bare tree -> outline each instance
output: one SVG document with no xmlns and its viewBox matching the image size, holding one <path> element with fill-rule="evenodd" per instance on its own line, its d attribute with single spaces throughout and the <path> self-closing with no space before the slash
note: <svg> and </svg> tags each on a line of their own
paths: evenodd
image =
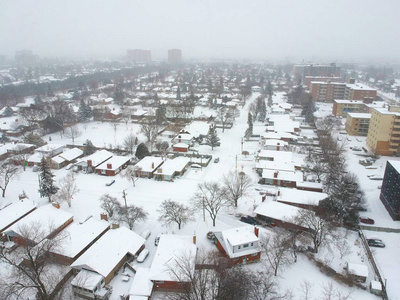
<svg viewBox="0 0 400 300">
<path fill-rule="evenodd" d="M 133 154 L 133 150 L 136 144 L 136 138 L 134 134 L 132 133 L 130 133 L 130 134 L 126 136 L 123 142 L 123 146 L 128 150 L 131 155 Z"/>
<path fill-rule="evenodd" d="M 272 272 L 268 271 L 262 271 L 258 270 L 250 273 L 251 279 L 251 283 L 249 297 L 248 299 L 255 300 L 275 300 L 292 299 L 291 291 L 286 291 L 283 293 L 280 292 L 279 286 L 274 277 Z"/>
<path fill-rule="evenodd" d="M 119 219 L 121 222 L 125 222 L 132 231 L 135 222 L 140 221 L 146 220 L 147 218 L 148 213 L 144 211 L 144 209 L 140 207 L 138 207 L 134 205 L 130 205 L 126 206 L 120 206 L 119 209 L 118 213 L 119 215 Z"/>
<path fill-rule="evenodd" d="M 67 128 L 66 127 L 64 134 L 67 138 L 71 138 L 72 139 L 72 143 L 74 143 L 75 139 L 81 136 L 82 134 L 82 133 L 78 126 L 71 126 Z"/>
<path fill-rule="evenodd" d="M 150 121 L 147 123 L 142 123 L 141 126 L 141 131 L 145 136 L 147 139 L 147 143 L 150 149 L 150 153 L 152 150 L 152 148 L 158 136 L 159 130 L 160 130 L 160 126 L 154 121 Z"/>
<path fill-rule="evenodd" d="M 222 183 L 223 186 L 226 191 L 227 203 L 233 206 L 238 207 L 238 200 L 242 197 L 246 195 L 248 191 L 252 184 L 251 178 L 243 172 L 230 171 L 228 174 L 223 176 Z"/>
<path fill-rule="evenodd" d="M 195 208 L 203 209 L 203 214 L 205 209 L 209 214 L 213 222 L 213 226 L 215 227 L 215 223 L 219 210 L 226 205 L 226 190 L 216 182 L 204 182 L 199 184 L 198 185 L 197 190 L 191 200 L 192 203 Z"/>
<path fill-rule="evenodd" d="M 20 167 L 16 165 L 10 160 L 5 160 L 7 161 L 3 161 L 0 165 L 0 188 L 2 191 L 2 196 L 4 199 L 7 187 L 12 179 L 14 178 L 18 178 L 18 177 L 22 171 Z"/>
<path fill-rule="evenodd" d="M 52 254 L 56 250 L 60 251 L 62 245 L 62 241 L 66 236 L 61 233 L 50 239 L 47 239 L 48 232 L 53 230 L 53 228 L 44 228 L 40 222 L 35 222 L 19 227 L 18 231 L 20 240 L 22 245 L 15 252 L 10 252 L 4 247 L 0 247 L 0 260 L 9 267 L 9 273 L 6 272 L 2 273 L 0 292 L 0 299 L 15 299 L 26 298 L 33 293 L 36 295 L 36 299 L 45 300 L 54 299 L 53 291 L 57 284 L 62 279 L 63 275 L 56 271 L 55 261 Z M 39 243 L 32 243 L 32 241 L 39 241 Z"/>
<path fill-rule="evenodd" d="M 307 230 L 303 231 L 304 236 L 308 237 L 312 240 L 314 248 L 315 253 L 317 253 L 320 246 L 325 243 L 328 239 L 331 233 L 334 229 L 328 221 L 315 214 L 315 212 L 308 210 L 301 210 L 296 217 L 297 224 L 307 229 Z"/>
<path fill-rule="evenodd" d="M 158 210 L 160 214 L 158 220 L 165 225 L 169 225 L 175 222 L 178 226 L 179 231 L 182 225 L 190 221 L 194 220 L 193 213 L 192 209 L 186 206 L 175 201 L 168 199 L 170 200 L 164 200 Z"/>
<path fill-rule="evenodd" d="M 309 282 L 311 281 L 304 280 L 300 285 L 300 287 L 299 289 L 302 294 L 302 299 L 306 300 L 310 300 L 314 298 L 312 298 L 312 293 L 313 283 Z"/>
<path fill-rule="evenodd" d="M 121 120 L 127 125 L 130 120 L 131 120 L 131 116 L 132 114 L 131 109 L 124 107 L 124 109 L 122 111 L 121 116 Z"/>
<path fill-rule="evenodd" d="M 15 154 L 12 156 L 12 160 L 17 164 L 21 164 L 23 167 L 24 172 L 26 170 L 27 160 L 32 154 L 27 152 L 26 147 L 19 145 L 18 143 L 14 149 Z"/>
<path fill-rule="evenodd" d="M 100 199 L 101 205 L 100 203 L 100 207 L 106 211 L 110 218 L 112 218 L 115 212 L 120 209 L 120 204 L 117 199 L 117 198 L 112 196 L 108 194 L 103 194 Z"/>
<path fill-rule="evenodd" d="M 272 234 L 268 234 L 262 235 L 261 240 L 261 244 L 265 252 L 267 260 L 274 272 L 274 275 L 277 276 L 278 274 L 278 269 L 286 267 L 290 262 L 289 258 L 290 254 L 289 250 L 290 248 L 290 244 L 286 236 L 286 235 L 278 233 L 274 233 Z"/>
<path fill-rule="evenodd" d="M 218 112 L 217 119 L 221 122 L 222 128 L 222 132 L 224 132 L 225 127 L 228 123 L 232 123 L 233 121 L 233 116 L 229 109 L 223 108 L 221 108 Z"/>
<path fill-rule="evenodd" d="M 130 165 L 124 170 L 126 171 L 121 172 L 120 175 L 121 176 L 128 179 L 132 182 L 133 186 L 134 187 L 135 187 L 135 183 L 138 179 L 140 177 L 141 169 L 140 167 L 132 165 Z"/>
<path fill-rule="evenodd" d="M 65 177 L 60 180 L 59 185 L 59 189 L 56 195 L 60 200 L 66 201 L 69 207 L 71 207 L 72 203 L 73 195 L 77 193 L 80 190 L 77 188 L 76 181 L 76 176 L 75 172 L 71 171 L 65 176 Z"/>
</svg>

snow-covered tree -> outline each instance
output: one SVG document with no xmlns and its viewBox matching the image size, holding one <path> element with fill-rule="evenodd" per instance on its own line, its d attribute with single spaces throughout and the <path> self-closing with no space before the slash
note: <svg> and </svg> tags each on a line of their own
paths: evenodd
<svg viewBox="0 0 400 300">
<path fill-rule="evenodd" d="M 215 146 L 216 147 L 220 146 L 220 139 L 217 134 L 217 132 L 215 126 L 211 125 L 209 129 L 208 133 L 206 137 L 207 145 L 211 146 L 213 151 Z"/>
<path fill-rule="evenodd" d="M 60 200 L 66 201 L 69 207 L 71 207 L 72 203 L 73 195 L 79 191 L 76 184 L 76 174 L 72 171 L 70 171 L 65 177 L 60 180 L 59 185 L 59 189 L 56 195 Z"/>
<path fill-rule="evenodd" d="M 193 214 L 193 210 L 183 204 L 177 202 L 169 199 L 170 200 L 164 200 L 158 210 L 160 214 L 158 220 L 165 225 L 169 225 L 175 222 L 178 226 L 180 230 L 182 225 L 194 219 Z"/>
</svg>

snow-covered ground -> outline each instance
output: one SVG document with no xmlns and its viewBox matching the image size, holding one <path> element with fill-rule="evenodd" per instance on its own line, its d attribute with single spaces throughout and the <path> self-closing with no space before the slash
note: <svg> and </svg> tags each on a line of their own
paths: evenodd
<svg viewBox="0 0 400 300">
<path fill-rule="evenodd" d="M 77 184 L 80 191 L 73 197 L 71 209 L 66 203 L 61 203 L 61 208 L 73 214 L 75 220 L 85 219 L 89 214 L 99 218 L 101 210 L 98 199 L 106 192 L 122 201 L 122 191 L 126 189 L 128 202 L 144 208 L 150 214 L 145 222 L 135 224 L 134 231 L 140 233 L 148 229 L 152 232 L 145 245 L 150 251 L 150 256 L 142 263 L 133 263 L 148 268 L 152 262 L 156 248 L 153 241 L 157 234 L 166 232 L 185 235 L 196 234 L 199 247 L 216 250 L 206 237 L 206 233 L 211 230 L 221 230 L 244 225 L 235 217 L 235 213 L 251 214 L 257 204 L 261 203 L 261 196 L 255 189 L 246 197 L 240 201 L 237 211 L 226 209 L 220 212 L 214 228 L 207 212 L 204 222 L 202 211 L 198 211 L 195 221 L 184 225 L 180 231 L 177 226 L 165 227 L 159 223 L 157 210 L 163 200 L 170 199 L 187 204 L 194 193 L 199 183 L 206 181 L 219 181 L 224 174 L 237 169 L 242 170 L 254 178 L 254 187 L 258 186 L 257 182 L 258 178 L 253 169 L 255 165 L 254 157 L 260 146 L 258 142 L 248 141 L 241 144 L 243 135 L 247 127 L 247 119 L 248 105 L 258 96 L 254 93 L 241 112 L 232 129 L 217 130 L 222 146 L 212 149 L 208 146 L 197 146 L 198 152 L 220 158 L 219 163 L 210 162 L 209 166 L 201 169 L 190 169 L 181 177 L 172 182 L 156 181 L 152 179 L 139 179 L 134 188 L 130 182 L 117 174 L 114 185 L 106 186 L 111 178 L 94 174 L 77 173 Z M 379 299 L 367 291 L 348 287 L 323 274 L 305 256 L 299 256 L 299 261 L 280 271 L 279 281 L 283 289 L 290 289 L 297 299 L 304 299 L 302 289 L 306 281 L 311 282 L 313 299 L 318 299 L 326 286 L 332 281 L 336 289 L 346 294 L 351 292 L 351 299 Z M 392 157 L 382 157 L 374 163 L 375 169 L 366 169 L 358 163 L 360 152 L 348 150 L 348 170 L 357 174 L 367 197 L 369 208 L 365 215 L 375 219 L 375 226 L 400 228 L 400 223 L 392 221 L 379 199 L 379 186 L 381 182 L 368 179 L 369 174 L 383 174 L 387 159 L 399 159 Z M 108 123 L 92 122 L 81 126 L 83 135 L 75 140 L 75 144 L 83 144 L 88 138 L 98 147 L 122 145 L 124 138 L 132 132 L 144 141 L 137 124 L 119 124 L 117 130 Z M 387 281 L 390 299 L 400 299 L 400 294 L 395 286 L 399 276 L 396 266 L 400 266 L 400 259 L 398 253 L 400 246 L 398 235 L 373 232 L 366 232 L 367 236 L 373 235 L 381 237 L 386 242 L 387 248 L 374 250 L 379 265 Z M 7 189 L 6 198 L 0 200 L 0 206 L 11 201 L 17 201 L 18 195 L 25 191 L 31 201 L 35 201 L 40 205 L 46 204 L 47 200 L 38 196 L 38 174 L 28 167 L 18 180 L 13 180 Z M 345 261 L 356 262 L 368 261 L 355 233 L 350 233 L 347 239 L 352 251 L 340 260 L 338 251 L 332 244 L 331 251 L 323 250 L 319 253 L 318 258 L 330 264 L 338 271 L 342 270 Z M 118 274 L 111 283 L 115 289 L 111 299 L 119 299 L 119 295 L 127 293 L 132 280 L 124 282 Z M 347 142 L 347 147 L 365 146 L 365 138 L 348 137 L 343 135 Z M 72 143 L 71 139 L 52 134 L 50 143 Z M 318 114 L 331 114 L 331 105 L 321 105 Z M 54 171 L 57 180 L 65 176 L 68 171 L 63 169 Z M 250 268 L 264 268 L 266 261 L 262 257 L 262 262 L 248 266 Z M 283 95 L 278 93 L 273 101 L 282 101 Z M 242 149 L 248 151 L 251 155 L 241 156 Z M 49 141 L 51 136 L 46 136 L 44 140 Z M 296 157 L 302 158 L 301 154 L 295 153 Z"/>
</svg>

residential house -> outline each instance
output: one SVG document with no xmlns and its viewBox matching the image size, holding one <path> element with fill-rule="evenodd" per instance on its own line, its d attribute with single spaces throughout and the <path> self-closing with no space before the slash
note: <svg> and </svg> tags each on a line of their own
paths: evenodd
<svg viewBox="0 0 400 300">
<path fill-rule="evenodd" d="M 96 167 L 95 170 L 96 173 L 102 175 L 110 176 L 114 176 L 117 174 L 123 169 L 127 167 L 130 161 L 130 158 L 125 156 L 112 156 L 111 158 Z"/>
<path fill-rule="evenodd" d="M 53 206 L 52 204 L 48 204 L 33 211 L 9 227 L 3 232 L 7 240 L 24 246 L 28 242 L 36 244 L 44 238 L 51 238 L 53 237 L 67 226 L 73 222 L 73 215 L 59 208 L 59 206 Z M 34 239 L 29 241 L 24 239 L 24 232 L 29 228 L 35 228 L 37 227 L 44 231 L 44 235 L 34 235 Z"/>
<path fill-rule="evenodd" d="M 183 276 L 178 279 L 172 271 L 177 269 L 177 264 L 185 258 L 185 264 L 187 263 L 191 270 L 189 271 L 193 272 L 195 268 L 196 255 L 197 251 L 196 240 L 196 236 L 184 236 L 169 234 L 163 234 L 160 238 L 159 242 L 150 270 L 150 279 L 154 285 L 153 287 L 154 291 L 179 291 L 188 289 L 190 285 L 190 279 Z"/>
<path fill-rule="evenodd" d="M 10 106 L 7 106 L 3 107 L 0 111 L 0 116 L 1 118 L 5 117 L 9 117 L 14 115 L 14 111 L 13 110 Z"/>
<path fill-rule="evenodd" d="M 136 271 L 132 284 L 130 287 L 129 292 L 129 299 L 132 300 L 149 300 L 151 297 L 153 289 L 154 283 L 150 279 L 150 268 L 144 268 L 138 267 Z"/>
<path fill-rule="evenodd" d="M 74 147 L 75 148 L 69 149 L 58 155 L 52 158 L 52 168 L 57 169 L 59 169 L 71 163 L 74 163 L 77 159 L 82 157 L 84 153 L 81 149 Z"/>
<path fill-rule="evenodd" d="M 244 227 L 234 228 L 222 231 L 218 231 L 214 232 L 216 240 L 216 245 L 219 251 L 228 257 L 233 264 L 245 264 L 260 261 L 261 251 L 259 244 L 259 236 L 258 238 L 259 229 L 254 226 L 246 226 Z"/>
<path fill-rule="evenodd" d="M 74 165 L 77 166 L 79 170 L 83 170 L 85 172 L 90 173 L 95 171 L 96 167 L 103 163 L 111 158 L 114 154 L 106 150 L 100 150 L 88 156 L 83 158 Z"/>
<path fill-rule="evenodd" d="M 11 203 L 5 206 L 0 209 L 0 234 L 8 228 L 26 216 L 34 211 L 38 207 L 34 202 L 27 199 L 24 199 L 17 202 Z"/>
<path fill-rule="evenodd" d="M 125 227 L 120 227 L 113 224 L 115 228 L 109 230 L 103 235 L 87 250 L 75 261 L 71 265 L 76 276 L 71 283 L 74 294 L 89 299 L 96 299 L 108 291 L 103 287 L 108 284 L 126 261 L 130 260 L 144 249 L 145 239 L 134 232 Z"/>
<path fill-rule="evenodd" d="M 262 169 L 261 179 L 259 181 L 260 184 L 265 184 L 277 186 L 286 187 L 296 188 L 297 182 L 303 180 L 303 173 L 301 172 L 284 171 L 280 170 Z"/>
<path fill-rule="evenodd" d="M 188 157 L 184 157 L 180 156 L 182 157 L 177 157 L 173 159 L 169 159 L 165 160 L 163 164 L 157 170 L 154 174 L 154 178 L 157 180 L 168 181 L 173 181 L 173 179 L 177 176 L 181 176 L 185 173 L 189 166 L 190 160 Z"/>
<path fill-rule="evenodd" d="M 319 206 L 320 201 L 325 199 L 329 196 L 326 193 L 309 191 L 290 188 L 279 188 L 275 200 L 278 202 L 294 206 L 305 209 L 316 210 Z"/>
<path fill-rule="evenodd" d="M 188 150 L 190 146 L 191 145 L 189 145 L 185 143 L 177 143 L 172 145 L 173 151 L 180 152 L 188 152 Z"/>
<path fill-rule="evenodd" d="M 163 159 L 160 157 L 150 156 L 146 156 L 135 165 L 136 169 L 140 170 L 140 172 L 138 172 L 138 176 L 144 178 L 152 178 L 157 169 L 158 168 L 164 163 Z"/>
<path fill-rule="evenodd" d="M 35 152 L 40 154 L 45 157 L 53 157 L 63 152 L 65 145 L 61 144 L 47 144 L 45 145 L 35 149 Z"/>
<path fill-rule="evenodd" d="M 184 143 L 190 146 L 192 146 L 194 143 L 194 139 L 193 135 L 192 135 L 188 132 L 182 130 L 176 137 L 172 139 L 172 143 Z"/>
</svg>

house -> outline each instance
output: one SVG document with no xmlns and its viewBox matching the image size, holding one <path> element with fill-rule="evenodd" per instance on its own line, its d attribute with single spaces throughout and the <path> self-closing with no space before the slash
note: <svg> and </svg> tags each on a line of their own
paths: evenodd
<svg viewBox="0 0 400 300">
<path fill-rule="evenodd" d="M 158 168 L 164 163 L 163 159 L 160 157 L 150 156 L 146 156 L 135 165 L 136 168 L 140 170 L 139 175 L 140 177 L 145 178 L 152 178 L 157 169 Z"/>
<path fill-rule="evenodd" d="M 355 280 L 359 282 L 365 283 L 369 273 L 367 265 L 364 264 L 354 263 L 347 262 L 347 266 L 346 268 L 348 275 L 352 277 Z"/>
<path fill-rule="evenodd" d="M 154 283 L 150 279 L 150 268 L 142 268 L 138 267 L 136 271 L 132 284 L 129 290 L 129 299 L 132 300 L 149 300 L 152 294 Z"/>
<path fill-rule="evenodd" d="M 190 146 L 192 146 L 194 143 L 194 137 L 188 132 L 183 130 L 174 138 L 173 138 L 171 142 L 174 143 L 184 143 Z"/>
<path fill-rule="evenodd" d="M 261 178 L 259 181 L 260 184 L 265 184 L 277 186 L 296 188 L 297 182 L 303 180 L 303 173 L 301 172 L 283 171 L 266 169 L 262 169 L 262 173 Z"/>
<path fill-rule="evenodd" d="M 266 151 L 283 151 L 287 148 L 288 144 L 288 142 L 280 139 L 266 139 L 262 142 Z"/>
<path fill-rule="evenodd" d="M 19 201 L 14 203 L 10 203 L 10 204 L 0 209 L 0 234 L 8 228 L 26 216 L 34 211 L 38 207 L 34 202 L 27 199 L 22 200 L 24 201 Z"/>
<path fill-rule="evenodd" d="M 168 181 L 173 181 L 174 177 L 178 176 L 182 176 L 185 173 L 189 166 L 190 160 L 188 157 L 177 157 L 173 159 L 169 159 L 165 160 L 163 164 L 158 168 L 154 174 L 154 178 L 157 180 Z"/>
<path fill-rule="evenodd" d="M 83 158 L 74 165 L 78 167 L 78 169 L 88 173 L 94 172 L 95 168 L 109 159 L 114 155 L 110 152 L 106 150 L 100 150 L 88 156 Z"/>
<path fill-rule="evenodd" d="M 130 161 L 130 158 L 125 156 L 112 156 L 111 158 L 96 167 L 95 170 L 96 173 L 102 175 L 110 176 L 114 176 L 117 174 L 123 169 L 127 167 Z"/>
<path fill-rule="evenodd" d="M 90 215 L 87 219 L 80 222 L 73 222 L 68 226 L 59 234 L 63 235 L 60 239 L 61 243 L 60 247 L 52 249 L 52 254 L 57 258 L 59 262 L 69 265 L 77 259 L 102 236 L 109 230 L 109 223 L 104 220 L 97 220 Z"/>
<path fill-rule="evenodd" d="M 263 160 L 272 161 L 284 160 L 285 161 L 292 161 L 293 157 L 293 153 L 291 152 L 282 151 L 276 150 L 271 150 L 267 149 L 269 150 L 260 150 L 257 156 L 257 161 Z M 278 141 L 276 146 L 282 146 L 279 144 L 283 142 L 282 141 Z M 281 147 L 276 147 L 279 148 Z"/>
<path fill-rule="evenodd" d="M 13 109 L 10 106 L 6 106 L 0 110 L 0 117 L 9 117 L 15 114 L 14 113 Z"/>
<path fill-rule="evenodd" d="M 229 258 L 233 264 L 245 264 L 260 261 L 261 251 L 259 244 L 259 240 L 258 236 L 259 230 L 257 227 L 249 226 L 244 226 L 246 227 L 234 228 L 222 231 L 218 231 L 214 232 L 217 242 L 216 247 L 217 245 L 218 250 Z"/>
<path fill-rule="evenodd" d="M 116 224 L 113 224 L 113 229 L 109 230 L 103 235 L 71 265 L 76 276 L 71 283 L 73 288 L 74 294 L 89 299 L 99 299 L 97 297 L 106 292 L 105 286 L 113 279 L 115 275 L 125 262 L 131 259 L 144 249 L 145 239 L 134 232 L 125 227 L 120 227 Z"/>
<path fill-rule="evenodd" d="M 40 228 L 43 232 L 43 234 L 35 234 L 33 240 L 28 241 L 33 244 L 36 244 L 44 238 L 52 238 L 67 226 L 73 222 L 73 215 L 70 213 L 58 208 L 60 206 L 53 206 L 52 204 L 48 204 L 37 209 L 27 215 L 9 227 L 3 232 L 7 240 L 22 245 L 26 245 L 27 242 L 24 238 L 24 232 L 32 228 Z"/>
<path fill-rule="evenodd" d="M 35 153 L 28 157 L 26 161 L 27 161 L 27 166 L 31 167 L 36 166 L 41 166 L 41 162 L 43 157 L 44 157 L 42 153 L 35 152 Z"/>
<path fill-rule="evenodd" d="M 299 225 L 298 225 L 294 219 L 303 209 L 301 208 L 290 205 L 267 199 L 257 206 L 257 207 L 254 211 L 256 218 L 269 224 L 271 224 L 287 229 L 301 230 L 303 231 L 308 229 Z"/>
<path fill-rule="evenodd" d="M 190 279 L 184 275 L 178 279 L 171 270 L 179 271 L 178 262 L 183 259 L 185 259 L 185 263 L 187 263 L 193 272 L 195 268 L 195 262 L 197 250 L 196 243 L 196 236 L 181 236 L 170 234 L 163 234 L 160 238 L 159 242 L 150 270 L 150 279 L 154 285 L 154 291 L 178 291 L 187 289 L 190 284 Z"/>
<path fill-rule="evenodd" d="M 67 150 L 57 156 L 53 157 L 52 160 L 52 167 L 56 169 L 59 169 L 67 165 L 76 161 L 77 159 L 82 157 L 84 153 L 81 149 L 80 149 L 76 147 Z"/>
<path fill-rule="evenodd" d="M 295 171 L 295 166 L 294 162 L 290 161 L 281 160 L 271 161 L 265 160 L 261 160 L 257 162 L 256 163 L 255 170 L 261 177 L 264 170 L 269 170 L 281 172 L 282 171 L 290 172 L 294 173 Z"/>
<path fill-rule="evenodd" d="M 173 151 L 180 152 L 188 152 L 189 147 L 191 146 L 185 143 L 177 143 L 177 144 L 172 145 Z"/>
<path fill-rule="evenodd" d="M 309 191 L 302 190 L 290 188 L 279 188 L 275 200 L 282 203 L 294 206 L 301 208 L 315 210 L 319 205 L 320 201 L 325 199 L 329 196 L 326 193 Z"/>
<path fill-rule="evenodd" d="M 35 152 L 40 154 L 45 157 L 52 157 L 57 155 L 63 152 L 65 145 L 61 144 L 47 144 L 45 145 L 35 149 Z"/>
</svg>

